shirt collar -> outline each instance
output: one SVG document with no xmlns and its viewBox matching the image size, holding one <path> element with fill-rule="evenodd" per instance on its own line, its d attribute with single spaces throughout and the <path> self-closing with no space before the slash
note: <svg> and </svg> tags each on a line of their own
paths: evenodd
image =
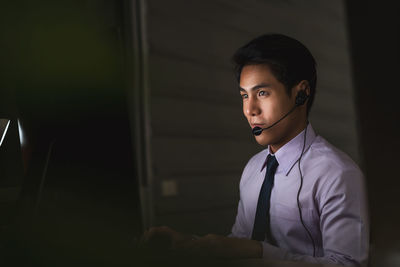
<svg viewBox="0 0 400 267">
<path fill-rule="evenodd" d="M 270 154 L 275 156 L 279 164 L 277 171 L 283 171 L 287 176 L 295 164 L 298 160 L 302 152 L 304 141 L 304 135 L 306 131 L 306 142 L 303 154 L 306 152 L 314 140 L 316 136 L 317 136 L 310 123 L 308 123 L 307 127 L 300 133 L 283 146 L 274 154 L 271 153 L 269 145 L 267 150 L 268 152 L 267 156 Z M 265 168 L 266 164 L 266 159 L 262 166 L 261 171 Z"/>
</svg>

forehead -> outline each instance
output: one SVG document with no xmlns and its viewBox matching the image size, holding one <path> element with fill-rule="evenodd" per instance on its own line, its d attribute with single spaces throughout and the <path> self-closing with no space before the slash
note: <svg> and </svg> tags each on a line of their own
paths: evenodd
<svg viewBox="0 0 400 267">
<path fill-rule="evenodd" d="M 244 66 L 241 72 L 240 79 L 240 87 L 247 90 L 257 85 L 262 83 L 273 84 L 279 83 L 280 82 L 276 79 L 269 66 L 265 64 L 258 64 L 256 65 L 248 65 Z"/>
</svg>

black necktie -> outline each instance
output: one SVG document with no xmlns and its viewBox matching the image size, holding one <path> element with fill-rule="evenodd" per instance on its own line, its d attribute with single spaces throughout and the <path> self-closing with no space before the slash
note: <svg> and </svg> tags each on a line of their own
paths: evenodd
<svg viewBox="0 0 400 267">
<path fill-rule="evenodd" d="M 258 200 L 256 213 L 252 235 L 252 240 L 264 241 L 266 236 L 268 240 L 272 240 L 270 228 L 270 215 L 269 217 L 271 191 L 274 183 L 274 175 L 277 168 L 279 164 L 274 156 L 268 154 L 267 161 L 267 169 L 264 181 L 261 188 Z"/>
</svg>

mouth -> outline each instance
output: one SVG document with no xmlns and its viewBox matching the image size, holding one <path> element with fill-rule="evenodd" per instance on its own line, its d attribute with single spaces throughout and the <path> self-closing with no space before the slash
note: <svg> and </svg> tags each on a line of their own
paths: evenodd
<svg viewBox="0 0 400 267">
<path fill-rule="evenodd" d="M 252 124 L 254 123 L 249 124 L 251 125 L 251 128 L 258 127 L 262 128 L 266 125 L 264 124 L 256 123 Z"/>
</svg>

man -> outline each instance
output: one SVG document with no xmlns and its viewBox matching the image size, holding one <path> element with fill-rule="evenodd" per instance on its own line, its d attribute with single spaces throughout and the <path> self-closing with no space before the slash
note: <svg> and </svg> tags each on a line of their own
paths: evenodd
<svg viewBox="0 0 400 267">
<path fill-rule="evenodd" d="M 303 261 L 347 265 L 365 265 L 368 257 L 369 231 L 364 178 L 359 168 L 348 156 L 334 147 L 316 133 L 307 119 L 314 99 L 317 78 L 314 58 L 306 47 L 295 39 L 279 34 L 269 34 L 258 37 L 239 49 L 233 57 L 235 63 L 240 92 L 243 102 L 243 112 L 259 144 L 268 147 L 252 157 L 244 169 L 240 183 L 240 198 L 236 220 L 228 237 L 213 235 L 194 238 L 174 231 L 167 227 L 153 228 L 144 234 L 144 240 L 150 240 L 155 236 L 163 235 L 170 237 L 172 247 L 190 250 L 225 258 L 259 258 Z"/>
</svg>

